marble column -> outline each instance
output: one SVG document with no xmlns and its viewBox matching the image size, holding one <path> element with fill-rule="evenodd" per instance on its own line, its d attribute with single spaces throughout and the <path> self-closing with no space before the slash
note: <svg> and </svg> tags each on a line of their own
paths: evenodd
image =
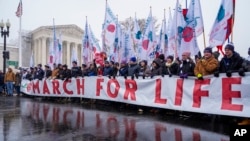
<svg viewBox="0 0 250 141">
<path fill-rule="evenodd" d="M 41 62 L 43 66 L 46 64 L 47 64 L 47 60 L 46 56 L 47 52 L 46 51 L 46 39 L 47 38 L 43 37 L 41 39 Z"/>
</svg>

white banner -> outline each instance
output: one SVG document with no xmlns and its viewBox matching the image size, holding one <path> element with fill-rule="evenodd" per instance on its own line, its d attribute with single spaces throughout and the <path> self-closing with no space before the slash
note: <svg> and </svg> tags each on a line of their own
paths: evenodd
<svg viewBox="0 0 250 141">
<path fill-rule="evenodd" d="M 95 77 L 73 78 L 67 81 L 57 80 L 32 80 L 34 81 L 23 80 L 21 86 L 21 91 L 29 95 L 39 96 L 62 97 L 81 97 L 86 98 L 106 100 L 147 106 L 178 110 L 213 114 L 246 117 L 250 117 L 250 73 L 247 73 L 245 77 L 241 77 L 235 73 L 230 77 L 226 77 L 225 74 L 220 74 L 220 78 L 210 76 L 201 81 L 193 77 L 189 77 L 188 79 L 182 79 L 178 77 L 169 77 L 167 76 L 163 77 L 159 76 L 152 78 L 141 79 L 141 78 L 133 80 L 129 78 L 125 80 L 122 76 L 115 79 L 110 79 L 107 77 Z"/>
<path fill-rule="evenodd" d="M 133 116 L 126 116 L 114 113 L 88 110 L 81 108 L 51 104 L 37 102 L 27 101 L 23 101 L 21 104 L 21 116 L 31 118 L 35 122 L 42 122 L 46 125 L 53 125 L 54 128 L 53 133 L 53 137 L 59 140 L 71 140 L 73 135 L 75 137 L 86 135 L 99 135 L 96 137 L 107 137 L 111 140 L 138 141 L 146 140 L 163 141 L 185 141 L 189 140 L 196 141 L 200 140 L 205 141 L 229 141 L 229 136 L 224 135 L 200 129 L 197 129 L 180 125 L 171 124 L 171 123 L 157 121 L 150 119 Z M 60 125 L 64 125 L 70 129 L 77 129 L 79 130 L 74 130 L 74 134 L 67 135 L 67 132 L 63 136 L 55 133 L 59 128 L 55 128 Z M 43 134 L 40 136 L 44 138 Z M 50 137 L 51 140 L 51 136 L 47 136 Z"/>
</svg>

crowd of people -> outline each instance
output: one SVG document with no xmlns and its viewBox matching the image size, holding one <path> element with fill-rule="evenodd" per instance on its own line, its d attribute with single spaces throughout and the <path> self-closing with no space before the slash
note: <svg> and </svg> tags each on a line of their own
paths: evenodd
<svg viewBox="0 0 250 141">
<path fill-rule="evenodd" d="M 212 48 L 207 47 L 203 50 L 204 55 L 203 57 L 195 56 L 195 59 L 191 59 L 190 52 L 183 52 L 181 59 L 175 58 L 171 55 L 166 57 L 162 54 L 158 55 L 152 62 L 150 65 L 146 60 L 142 60 L 137 64 L 137 57 L 131 57 L 128 62 L 124 60 L 121 63 L 110 61 L 105 60 L 103 65 L 96 64 L 95 60 L 88 65 L 82 63 L 81 68 L 77 63 L 77 61 L 73 61 L 71 69 L 65 64 L 54 64 L 53 69 L 48 65 L 44 65 L 44 69 L 42 68 L 42 64 L 39 64 L 35 67 L 31 67 L 28 69 L 24 69 L 20 68 L 15 74 L 10 67 L 5 75 L 0 70 L 0 93 L 2 93 L 5 87 L 7 95 L 13 95 L 13 91 L 14 89 L 19 96 L 20 92 L 20 88 L 21 80 L 24 79 L 32 80 L 37 79 L 41 80 L 45 78 L 46 79 L 58 79 L 65 80 L 69 79 L 73 77 L 100 76 L 106 76 L 110 78 L 114 78 L 118 76 L 121 76 L 125 78 L 130 77 L 133 79 L 140 77 L 144 79 L 148 77 L 151 78 L 158 75 L 163 76 L 167 76 L 171 77 L 174 75 L 184 79 L 190 76 L 194 76 L 201 80 L 203 79 L 203 76 L 209 75 L 213 75 L 216 77 L 218 77 L 220 73 L 226 73 L 227 77 L 231 77 L 233 72 L 237 72 L 240 76 L 244 76 L 246 71 L 250 71 L 250 47 L 248 53 L 249 56 L 245 59 L 238 54 L 234 49 L 234 44 L 227 44 L 225 47 L 225 53 L 221 60 L 218 59 L 219 52 L 212 52 Z"/>
<path fill-rule="evenodd" d="M 158 55 L 150 64 L 147 60 L 142 60 L 138 62 L 136 57 L 131 57 L 128 63 L 125 59 L 119 63 L 105 60 L 103 65 L 99 65 L 94 61 L 88 65 L 84 64 L 80 66 L 73 60 L 71 69 L 70 70 L 66 64 L 54 64 L 53 69 L 48 65 L 44 65 L 44 70 L 41 63 L 35 67 L 31 67 L 27 69 L 21 68 L 14 73 L 12 69 L 8 67 L 8 71 L 4 75 L 2 71 L 0 71 L 0 93 L 4 93 L 8 96 L 13 96 L 13 92 L 15 91 L 19 97 L 20 93 L 20 86 L 23 79 L 33 80 L 38 79 L 38 80 L 47 79 L 56 79 L 65 80 L 70 79 L 73 77 L 78 78 L 76 77 L 102 76 L 106 76 L 110 78 L 114 79 L 119 76 L 125 78 L 126 80 L 128 76 L 131 79 L 136 79 L 139 77 L 144 79 L 147 78 L 152 78 L 155 76 L 166 76 L 170 77 L 175 76 L 185 79 L 191 76 L 196 77 L 200 80 L 204 79 L 203 77 L 207 75 L 214 75 L 214 77 L 219 77 L 220 73 L 225 73 L 227 77 L 231 77 L 233 73 L 238 73 L 238 75 L 244 77 L 246 72 L 250 71 L 250 47 L 248 50 L 248 54 L 249 56 L 245 58 L 239 55 L 235 50 L 233 44 L 227 44 L 224 51 L 224 55 L 220 60 L 219 57 L 220 53 L 218 51 L 212 52 L 212 48 L 207 47 L 203 51 L 204 54 L 203 57 L 195 56 L 195 59 L 191 59 L 190 52 L 183 52 L 180 60 L 179 58 L 174 59 L 171 55 L 166 57 L 162 54 Z M 250 124 L 250 119 L 246 119 L 238 124 Z M 155 111 L 154 107 L 149 110 Z M 142 109 L 138 106 L 138 111 Z"/>
</svg>

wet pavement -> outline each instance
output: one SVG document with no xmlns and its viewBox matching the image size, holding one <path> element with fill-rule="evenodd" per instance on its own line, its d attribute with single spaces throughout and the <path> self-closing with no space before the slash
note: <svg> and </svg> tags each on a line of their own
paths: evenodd
<svg viewBox="0 0 250 141">
<path fill-rule="evenodd" d="M 165 114 L 139 113 L 135 110 L 125 110 L 126 108 L 121 109 L 114 105 L 88 104 L 73 104 L 75 103 L 60 104 L 55 102 L 43 100 L 39 98 L 11 97 L 6 97 L 0 96 L 0 141 L 229 141 L 228 123 L 224 119 L 218 120 L 218 117 L 203 114 L 194 118 L 164 115 Z"/>
</svg>

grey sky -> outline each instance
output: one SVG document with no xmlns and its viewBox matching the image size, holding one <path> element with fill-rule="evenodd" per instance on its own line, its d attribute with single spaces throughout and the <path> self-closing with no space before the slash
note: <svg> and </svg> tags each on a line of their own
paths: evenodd
<svg viewBox="0 0 250 141">
<path fill-rule="evenodd" d="M 23 6 L 22 29 L 27 30 L 34 30 L 40 26 L 51 25 L 53 24 L 53 18 L 55 18 L 55 25 L 75 24 L 84 29 L 85 21 L 85 17 L 88 16 L 88 22 L 93 30 L 96 37 L 100 39 L 101 37 L 101 31 L 102 25 L 104 18 L 105 4 L 105 0 L 23 0 Z M 166 9 L 166 15 L 168 18 L 168 11 L 169 7 L 174 10 L 176 0 L 107 0 L 110 6 L 114 13 L 114 14 L 118 15 L 120 21 L 125 19 L 129 17 L 134 17 L 135 13 L 137 14 L 137 18 L 147 18 L 149 12 L 149 8 L 151 5 L 153 15 L 157 18 L 159 23 L 163 18 L 163 9 Z M 239 52 L 243 57 L 247 57 L 247 50 L 250 45 L 250 38 L 249 34 L 250 30 L 249 25 L 249 18 L 250 20 L 249 9 L 250 1 L 246 0 L 236 0 L 236 15 L 234 28 L 233 33 L 233 41 L 235 45 L 235 50 Z M 15 14 L 19 1 L 20 0 L 0 0 L 0 19 L 7 21 L 8 18 L 11 23 L 11 31 L 9 39 L 13 39 L 17 38 L 18 34 L 19 26 L 19 20 Z M 206 46 L 208 46 L 208 36 L 215 19 L 221 0 L 200 0 L 201 2 L 202 11 L 205 29 Z M 199 40 L 199 47 L 203 50 L 204 45 L 202 36 L 200 36 L 198 40 Z M 185 0 L 180 0 L 183 7 L 185 7 Z M 4 39 L 0 38 L 0 43 L 2 43 Z"/>
</svg>

